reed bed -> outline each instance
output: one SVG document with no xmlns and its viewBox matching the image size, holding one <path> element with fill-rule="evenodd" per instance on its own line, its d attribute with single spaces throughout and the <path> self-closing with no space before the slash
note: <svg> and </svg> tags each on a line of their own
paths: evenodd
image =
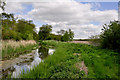
<svg viewBox="0 0 120 80">
<path fill-rule="evenodd" d="M 10 47 L 9 46 L 12 48 L 16 49 L 17 48 L 21 46 L 24 46 L 32 44 L 33 45 L 37 43 L 33 40 L 29 40 L 27 41 L 23 40 L 19 41 L 8 40 L 6 41 L 2 41 L 2 49 L 6 49 Z"/>
<path fill-rule="evenodd" d="M 11 56 L 16 56 L 16 55 L 26 51 L 28 51 L 32 49 L 36 46 L 37 46 L 37 43 L 33 40 L 23 40 L 19 41 L 9 40 L 2 41 L 4 40 L 0 41 L 2 42 L 2 56 L 3 60 L 4 58 L 8 58 L 6 59 L 13 57 Z"/>
</svg>

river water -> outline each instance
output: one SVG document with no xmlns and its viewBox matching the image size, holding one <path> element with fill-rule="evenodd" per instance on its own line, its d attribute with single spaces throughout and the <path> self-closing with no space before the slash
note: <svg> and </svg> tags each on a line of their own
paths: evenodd
<svg viewBox="0 0 120 80">
<path fill-rule="evenodd" d="M 34 50 L 30 53 L 22 55 L 21 55 L 17 58 L 12 59 L 4 61 L 2 61 L 2 71 L 0 71 L 1 74 L 0 75 L 1 78 L 5 78 L 9 75 L 11 74 L 11 77 L 14 78 L 19 78 L 22 71 L 24 70 L 24 74 L 25 73 L 31 69 L 32 69 L 36 66 L 41 62 L 45 60 L 44 59 L 48 57 L 48 56 L 53 54 L 55 50 L 56 49 L 48 49 L 44 47 L 40 47 L 39 49 Z"/>
</svg>

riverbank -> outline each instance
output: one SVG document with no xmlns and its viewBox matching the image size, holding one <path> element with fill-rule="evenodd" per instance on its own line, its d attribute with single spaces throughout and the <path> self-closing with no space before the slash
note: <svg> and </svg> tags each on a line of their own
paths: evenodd
<svg viewBox="0 0 120 80">
<path fill-rule="evenodd" d="M 11 40 L 7 40 L 5 41 L 1 41 L 2 45 L 2 60 L 10 59 L 11 58 L 16 57 L 23 53 L 27 53 L 31 51 L 33 49 L 38 46 L 36 42 L 33 40 L 28 40 L 24 41 L 26 40 L 16 41 Z"/>
<path fill-rule="evenodd" d="M 8 60 L 1 61 L 2 65 L 1 67 L 0 65 L 0 78 L 4 78 L 4 79 L 9 77 L 14 78 L 19 78 L 21 73 L 23 70 L 26 71 L 32 69 L 36 66 L 39 65 L 40 62 L 43 61 L 44 61 L 44 59 L 53 54 L 54 50 L 55 49 L 47 48 L 46 48 L 42 46 L 38 47 L 37 49 L 33 50 L 29 53 L 23 54 L 22 53 L 19 57 Z"/>
<path fill-rule="evenodd" d="M 85 44 L 81 44 L 69 43 L 53 41 L 46 41 L 42 43 L 47 46 L 53 46 L 55 47 L 55 51 L 53 55 L 48 57 L 48 58 L 43 61 L 45 62 L 42 62 L 36 67 L 32 70 L 25 74 L 23 73 L 21 76 L 21 78 L 118 78 L 118 53 L 116 52 L 110 51 L 112 50 L 101 49 L 98 47 L 93 46 Z"/>
</svg>

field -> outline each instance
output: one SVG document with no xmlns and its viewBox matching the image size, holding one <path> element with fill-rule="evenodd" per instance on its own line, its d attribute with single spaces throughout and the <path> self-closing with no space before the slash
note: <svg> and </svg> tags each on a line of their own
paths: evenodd
<svg viewBox="0 0 120 80">
<path fill-rule="evenodd" d="M 118 53 L 116 52 L 111 51 L 113 50 L 102 49 L 99 47 L 89 45 L 85 44 L 78 44 L 65 42 L 49 41 L 44 41 L 42 44 L 45 46 L 51 46 L 55 47 L 56 52 L 55 50 L 54 54 L 45 59 L 44 62 L 42 62 L 36 67 L 32 70 L 28 71 L 25 75 L 24 72 L 23 72 L 22 76 L 21 74 L 21 78 L 117 78 L 117 79 L 119 78 L 118 71 Z"/>
</svg>

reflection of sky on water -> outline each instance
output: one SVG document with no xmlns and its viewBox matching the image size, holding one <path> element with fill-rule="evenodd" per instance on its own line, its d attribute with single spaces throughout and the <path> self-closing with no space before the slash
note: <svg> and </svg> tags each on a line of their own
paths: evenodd
<svg viewBox="0 0 120 80">
<path fill-rule="evenodd" d="M 56 49 L 49 49 L 49 52 L 48 50 L 49 55 L 52 55 L 55 50 Z"/>
<path fill-rule="evenodd" d="M 15 78 L 19 77 L 19 76 L 22 71 L 26 72 L 31 69 L 35 66 L 39 64 L 41 62 L 41 58 L 39 58 L 38 49 L 35 51 L 34 58 L 34 60 L 32 61 L 30 65 L 26 65 L 28 64 L 20 66 L 16 65 L 14 66 L 15 70 L 12 75 L 12 77 L 16 77 Z"/>
<path fill-rule="evenodd" d="M 27 63 L 24 65 L 14 65 L 15 71 L 13 72 L 11 77 L 14 78 L 19 78 L 20 75 L 23 70 L 24 72 L 25 73 L 31 69 L 32 69 L 36 66 L 42 61 L 44 61 L 40 58 L 40 54 L 43 52 L 39 53 L 38 52 L 38 48 L 35 52 L 33 61 L 28 65 Z M 49 49 L 48 53 L 49 55 L 54 54 L 52 53 L 56 50 L 52 49 Z"/>
</svg>

